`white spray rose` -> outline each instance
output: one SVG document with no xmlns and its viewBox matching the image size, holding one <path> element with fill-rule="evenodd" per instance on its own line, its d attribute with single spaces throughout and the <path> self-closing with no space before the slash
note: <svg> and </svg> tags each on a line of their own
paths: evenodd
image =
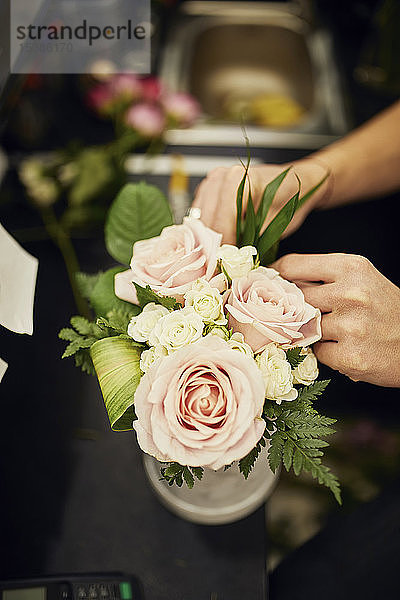
<svg viewBox="0 0 400 600">
<path fill-rule="evenodd" d="M 140 314 L 132 318 L 128 326 L 127 332 L 130 337 L 139 342 L 147 342 L 152 331 L 157 323 L 161 318 L 169 313 L 168 309 L 159 304 L 151 303 L 147 303 Z"/>
<path fill-rule="evenodd" d="M 213 287 L 204 279 L 199 279 L 193 283 L 191 289 L 184 294 L 185 302 L 185 306 L 191 306 L 202 318 L 205 323 L 214 323 L 217 325 L 224 325 L 228 322 L 223 313 L 223 298 L 217 288 Z"/>
<path fill-rule="evenodd" d="M 228 342 L 229 346 L 233 349 L 239 351 L 253 359 L 254 357 L 253 350 L 244 340 L 243 334 L 238 332 L 234 332 Z"/>
<path fill-rule="evenodd" d="M 317 378 L 319 374 L 317 359 L 310 349 L 306 356 L 300 364 L 292 371 L 293 378 L 294 384 L 301 384 L 307 386 L 311 385 Z"/>
<path fill-rule="evenodd" d="M 168 354 L 201 338 L 204 326 L 201 316 L 190 306 L 182 309 L 170 312 L 159 320 L 150 335 L 149 340 L 149 344 L 153 346 L 161 345 L 165 348 Z"/>
<path fill-rule="evenodd" d="M 239 278 L 247 275 L 254 267 L 254 261 L 253 256 L 257 256 L 257 249 L 251 246 L 246 246 L 239 248 L 233 245 L 225 244 L 218 249 L 217 258 L 221 260 L 222 267 L 231 279 Z"/>
<path fill-rule="evenodd" d="M 263 352 L 256 356 L 256 362 L 260 370 L 264 380 L 265 386 L 265 392 L 266 398 L 276 401 L 280 405 L 282 400 L 291 401 L 297 398 L 298 392 L 293 386 L 293 377 L 290 363 L 286 359 L 286 355 L 284 351 L 272 343 L 265 347 Z"/>
<path fill-rule="evenodd" d="M 229 339 L 229 334 L 230 336 L 228 329 L 224 326 L 218 326 L 218 325 L 209 329 L 207 335 L 210 335 L 218 337 L 226 341 L 230 340 Z"/>
<path fill-rule="evenodd" d="M 142 352 L 140 360 L 140 368 L 143 373 L 146 373 L 151 366 L 159 359 L 167 355 L 166 349 L 161 346 L 156 346 Z"/>
</svg>

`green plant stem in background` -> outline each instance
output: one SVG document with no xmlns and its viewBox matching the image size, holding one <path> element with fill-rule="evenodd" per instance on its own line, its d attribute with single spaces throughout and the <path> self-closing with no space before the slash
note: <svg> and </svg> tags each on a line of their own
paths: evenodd
<svg viewBox="0 0 400 600">
<path fill-rule="evenodd" d="M 52 207 L 47 207 L 40 210 L 41 216 L 46 229 L 50 237 L 59 249 L 63 257 L 76 306 L 79 313 L 90 320 L 92 317 L 88 304 L 81 294 L 77 285 L 75 278 L 75 274 L 80 271 L 79 265 L 75 250 L 70 237 L 60 224 Z"/>
</svg>

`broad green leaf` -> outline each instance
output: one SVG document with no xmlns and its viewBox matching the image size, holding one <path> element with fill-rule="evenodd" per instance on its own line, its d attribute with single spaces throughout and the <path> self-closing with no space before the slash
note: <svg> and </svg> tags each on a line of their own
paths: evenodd
<svg viewBox="0 0 400 600">
<path fill-rule="evenodd" d="M 133 244 L 137 241 L 154 237 L 159 235 L 163 228 L 173 224 L 173 219 L 167 199 L 157 187 L 142 182 L 137 184 L 128 183 L 121 190 L 111 206 L 107 216 L 105 227 L 105 239 L 107 250 L 114 259 L 123 264 L 128 265 L 132 257 Z"/>
<path fill-rule="evenodd" d="M 255 245 L 254 244 L 256 232 L 256 217 L 254 209 L 254 206 L 251 194 L 251 190 L 249 188 L 248 200 L 247 204 L 245 220 L 244 221 L 243 234 L 241 242 L 241 246 Z"/>
<path fill-rule="evenodd" d="M 124 267 L 120 266 L 109 269 L 105 272 L 100 274 L 90 296 L 90 302 L 97 316 L 107 316 L 108 313 L 114 310 L 121 311 L 134 316 L 140 312 L 140 308 L 137 306 L 122 300 L 117 297 L 114 292 L 114 280 L 115 274 L 124 270 Z"/>
<path fill-rule="evenodd" d="M 99 340 L 90 348 L 90 353 L 100 386 L 110 422 L 113 431 L 124 431 L 132 429 L 132 423 L 135 418 L 134 407 L 134 395 L 141 378 L 141 373 L 139 365 L 141 350 L 133 345 L 127 340 L 117 337 L 112 337 Z"/>
<path fill-rule="evenodd" d="M 150 288 L 150 286 L 143 287 L 135 283 L 134 284 L 136 289 L 138 302 L 141 308 L 152 302 L 159 304 L 165 307 L 172 311 L 177 304 L 176 298 L 166 296 L 164 297 L 159 295 Z"/>
<path fill-rule="evenodd" d="M 299 190 L 285 205 L 274 218 L 268 226 L 260 238 L 257 247 L 260 257 L 261 264 L 264 264 L 264 259 L 269 249 L 278 241 L 292 219 L 295 212 L 296 211 L 299 198 Z"/>
<path fill-rule="evenodd" d="M 292 167 L 289 167 L 268 184 L 267 185 L 264 190 L 259 207 L 257 211 L 256 222 L 256 235 L 258 236 L 272 204 L 274 198 L 281 184 Z"/>
</svg>

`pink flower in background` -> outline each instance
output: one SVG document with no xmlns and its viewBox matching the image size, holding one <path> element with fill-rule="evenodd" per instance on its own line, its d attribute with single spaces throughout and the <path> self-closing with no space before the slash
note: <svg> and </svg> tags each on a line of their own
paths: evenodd
<svg viewBox="0 0 400 600">
<path fill-rule="evenodd" d="M 233 349 L 224 341 L 214 336 L 208 336 L 156 361 L 141 379 L 134 398 L 135 411 L 138 418 L 133 424 L 142 450 L 162 461 L 176 461 L 182 465 L 209 467 L 216 470 L 243 457 L 257 444 L 265 429 L 265 421 L 260 418 L 264 403 L 264 383 L 260 372 L 253 359 Z"/>
<path fill-rule="evenodd" d="M 164 228 L 160 236 L 136 242 L 133 247 L 133 254 L 129 270 L 115 275 L 115 294 L 120 298 L 132 303 L 137 303 L 136 291 L 132 282 L 135 282 L 142 286 L 149 285 L 156 292 L 166 296 L 172 296 L 181 301 L 185 292 L 189 290 L 193 282 L 202 277 L 209 281 L 211 285 L 219 289 L 223 283 L 220 275 L 214 276 L 217 263 L 217 251 L 221 242 L 222 235 L 208 228 L 199 219 L 185 218 L 182 225 L 175 225 Z"/>
<path fill-rule="evenodd" d="M 308 346 L 321 339 L 321 312 L 305 301 L 302 291 L 294 284 L 284 279 L 273 268 L 258 267 L 245 276 L 232 281 L 232 288 L 227 294 L 225 307 L 228 313 L 228 326 L 243 334 L 245 340 L 252 348 L 254 352 L 260 352 L 271 342 L 286 346 Z"/>
<path fill-rule="evenodd" d="M 165 95 L 162 100 L 162 104 L 168 117 L 174 121 L 178 127 L 187 127 L 193 124 L 199 116 L 201 112 L 200 105 L 191 95 L 183 93 L 171 93 Z"/>
<path fill-rule="evenodd" d="M 127 100 L 136 100 L 142 97 L 143 93 L 142 82 L 135 74 L 117 74 L 109 80 L 109 85 L 116 100 L 120 99 Z"/>
<path fill-rule="evenodd" d="M 114 96 L 112 90 L 108 84 L 109 83 L 103 83 L 95 86 L 89 90 L 86 97 L 88 105 L 93 109 L 100 114 L 105 115 L 109 115 L 112 111 L 114 103 Z"/>
<path fill-rule="evenodd" d="M 162 93 L 162 83 L 158 78 L 153 76 L 149 76 L 141 79 L 141 83 L 143 96 L 144 99 L 150 102 L 154 102 L 158 101 Z"/>
<path fill-rule="evenodd" d="M 166 120 L 164 115 L 158 106 L 147 103 L 140 103 L 135 105 L 134 105 L 126 111 L 125 120 L 126 124 L 131 127 L 141 135 L 142 137 L 151 139 L 161 137 L 166 125 Z"/>
</svg>

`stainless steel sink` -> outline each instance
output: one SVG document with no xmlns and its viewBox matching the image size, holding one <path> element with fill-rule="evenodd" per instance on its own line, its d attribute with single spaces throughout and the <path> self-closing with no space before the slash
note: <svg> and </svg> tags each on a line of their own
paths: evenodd
<svg viewBox="0 0 400 600">
<path fill-rule="evenodd" d="M 252 145 L 282 145 L 290 147 L 318 147 L 345 133 L 349 129 L 337 71 L 334 61 L 330 37 L 326 32 L 315 31 L 299 13 L 299 7 L 297 3 L 203 2 L 191 1 L 182 4 L 182 13 L 169 33 L 159 74 L 171 89 L 192 93 L 200 102 L 204 111 L 202 123 L 190 129 L 170 132 L 168 142 L 175 144 L 203 144 L 222 145 L 243 144 L 243 136 L 239 123 L 241 113 L 246 117 L 246 108 L 254 98 L 271 96 L 289 98 L 302 108 L 302 113 L 295 123 L 283 127 L 262 127 L 249 124 L 246 129 Z"/>
</svg>

